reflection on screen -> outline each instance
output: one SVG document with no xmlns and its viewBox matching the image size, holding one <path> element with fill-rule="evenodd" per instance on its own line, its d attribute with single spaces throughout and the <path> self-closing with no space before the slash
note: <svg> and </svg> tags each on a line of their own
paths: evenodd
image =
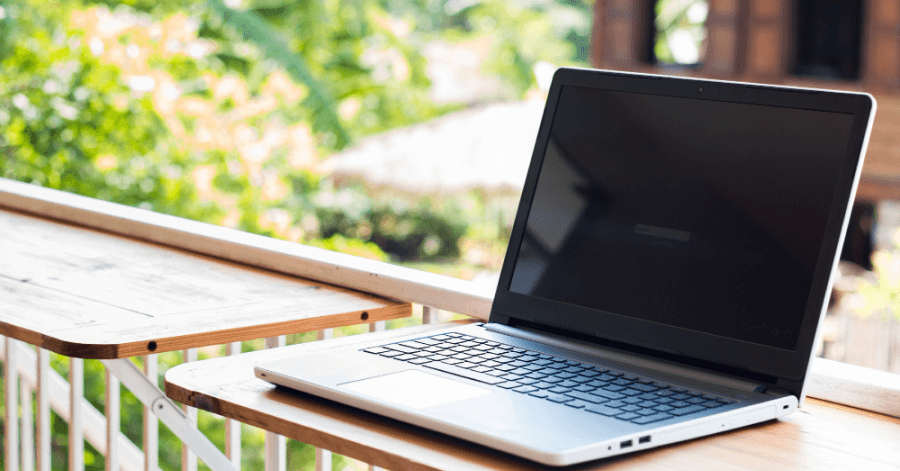
<svg viewBox="0 0 900 471">
<path fill-rule="evenodd" d="M 843 156 L 847 148 L 853 115 L 563 86 L 509 290 L 515 292 L 683 328 L 793 350 L 805 309 Z"/>
</svg>

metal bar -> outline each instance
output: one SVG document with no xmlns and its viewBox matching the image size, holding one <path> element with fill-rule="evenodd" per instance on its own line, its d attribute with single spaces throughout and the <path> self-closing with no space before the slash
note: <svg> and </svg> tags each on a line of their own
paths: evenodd
<svg viewBox="0 0 900 471">
<path fill-rule="evenodd" d="M 225 438 L 225 454 L 229 458 L 236 469 L 240 469 L 241 463 L 241 423 L 233 419 L 226 419 L 225 425 L 226 429 Z M 241 353 L 241 342 L 231 342 L 226 345 L 226 355 L 231 356 L 236 355 Z"/>
<path fill-rule="evenodd" d="M 143 440 L 144 462 L 144 471 L 152 471 L 158 469 L 158 420 L 150 407 L 149 403 L 144 402 L 143 413 Z M 153 384 L 157 384 L 158 370 L 158 358 L 156 354 L 143 356 L 143 373 Z"/>
<path fill-rule="evenodd" d="M 148 405 L 156 416 L 211 469 L 215 471 L 236 471 L 231 463 L 220 450 L 213 445 L 188 419 L 181 409 L 165 396 L 156 383 L 142 373 L 130 360 L 124 359 L 117 360 L 102 360 L 103 364 L 116 375 L 123 385 L 131 391 L 143 404 Z"/>
<path fill-rule="evenodd" d="M 188 443 L 182 443 L 182 471 L 197 471 L 197 457 L 187 444 Z M 196 428 L 198 413 L 197 409 L 183 404 L 182 408 L 188 420 L 194 428 Z M 183 362 L 185 363 L 197 361 L 197 349 L 187 349 L 183 351 Z"/>
<path fill-rule="evenodd" d="M 286 438 L 272 432 L 266 432 L 265 437 L 265 471 L 286 471 Z M 265 343 L 265 348 L 277 348 L 286 346 L 286 336 L 278 336 L 266 338 Z"/>
<path fill-rule="evenodd" d="M 118 379 L 109 369 L 105 369 L 105 397 L 104 406 L 106 417 L 106 429 L 107 427 L 105 466 L 106 471 L 120 471 L 119 462 L 120 456 L 118 444 L 120 431 L 120 384 Z"/>
<path fill-rule="evenodd" d="M 49 351 L 39 347 L 36 350 L 36 443 L 36 471 L 51 471 L 51 454 L 50 439 L 51 435 L 50 420 L 50 397 L 51 385 L 49 380 L 50 374 Z"/>
<path fill-rule="evenodd" d="M 84 387 L 84 360 L 79 358 L 69 358 L 70 407 L 69 433 L 68 442 L 69 447 L 68 466 L 69 471 L 84 471 L 84 437 L 83 433 L 84 415 L 82 407 L 82 403 Z"/>
<path fill-rule="evenodd" d="M 33 391 L 28 383 L 24 380 L 20 380 L 21 418 L 21 466 L 24 471 L 30 471 L 34 469 L 34 460 L 35 456 L 34 443 L 34 426 L 32 412 L 33 414 Z"/>
<path fill-rule="evenodd" d="M 434 323 L 439 321 L 440 314 L 440 310 L 431 306 L 423 306 L 423 324 L 429 324 Z"/>
<path fill-rule="evenodd" d="M 11 338 L 6 338 L 4 370 L 5 390 L 4 427 L 5 443 L 5 451 L 4 470 L 9 471 L 17 471 L 19 464 L 19 444 L 18 439 L 19 435 L 18 402 L 18 383 L 16 345 L 18 341 Z"/>
</svg>

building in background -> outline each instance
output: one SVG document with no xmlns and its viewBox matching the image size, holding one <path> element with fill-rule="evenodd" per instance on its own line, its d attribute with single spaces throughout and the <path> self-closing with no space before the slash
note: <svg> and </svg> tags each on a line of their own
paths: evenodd
<svg viewBox="0 0 900 471">
<path fill-rule="evenodd" d="M 591 41 L 591 64 L 598 68 L 668 74 L 784 85 L 871 92 L 878 102 L 878 109 L 842 258 L 871 269 L 873 218 L 878 217 L 875 208 L 884 201 L 900 199 L 900 33 L 900 0 L 662 0 L 596 0 L 594 7 L 594 21 Z M 674 31 L 667 41 L 661 40 L 662 29 L 674 25 Z M 682 45 L 680 54 L 673 50 Z"/>
</svg>

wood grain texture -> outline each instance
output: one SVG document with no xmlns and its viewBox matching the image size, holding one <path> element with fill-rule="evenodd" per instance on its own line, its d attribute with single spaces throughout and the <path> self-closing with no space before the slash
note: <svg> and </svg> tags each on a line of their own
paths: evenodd
<svg viewBox="0 0 900 471">
<path fill-rule="evenodd" d="M 411 315 L 411 304 L 286 275 L 280 274 L 133 239 L 9 211 L 0 211 L 0 299 L 0 333 L 70 357 L 104 359 L 121 358 L 390 319 Z"/>
<path fill-rule="evenodd" d="M 441 328 L 447 324 L 432 324 L 329 341 L 312 343 L 177 366 L 166 373 L 166 393 L 172 399 L 388 469 L 421 470 L 526 470 L 570 468 L 549 468 L 477 445 L 296 392 L 277 388 L 253 377 L 252 368 L 255 364 L 374 339 L 386 339 L 412 333 L 422 333 Z M 624 470 L 629 469 L 678 471 L 717 470 L 822 470 L 841 469 L 900 470 L 900 420 L 813 399 L 808 400 L 804 409 L 785 418 L 726 433 L 612 459 L 583 464 L 570 469 Z"/>
<path fill-rule="evenodd" d="M 382 295 L 386 297 L 418 303 L 487 320 L 491 308 L 494 291 L 489 286 L 455 278 L 263 236 L 242 231 L 149 211 L 6 179 L 0 178 L 0 207 L 62 221 L 213 257 L 288 275 Z"/>
</svg>

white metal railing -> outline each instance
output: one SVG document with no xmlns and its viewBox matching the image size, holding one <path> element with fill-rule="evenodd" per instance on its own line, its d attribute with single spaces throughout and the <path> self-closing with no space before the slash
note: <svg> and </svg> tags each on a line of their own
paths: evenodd
<svg viewBox="0 0 900 471">
<path fill-rule="evenodd" d="M 422 323 L 436 322 L 442 309 L 486 320 L 490 309 L 491 295 L 482 288 L 464 281 L 295 244 L 83 197 L 0 179 L 0 206 L 62 220 L 267 269 L 423 304 Z M 85 439 L 106 458 L 107 470 L 140 471 L 158 471 L 158 417 L 148 406 L 144 408 L 142 447 L 138 447 L 120 433 L 118 383 L 109 373 L 110 368 L 131 369 L 119 373 L 144 375 L 155 384 L 158 379 L 158 355 L 143 356 L 143 373 L 126 360 L 103 361 L 107 369 L 105 416 L 83 398 L 83 363 L 75 358 L 70 363 L 70 383 L 50 368 L 48 351 L 33 348 L 21 342 L 0 337 L 0 353 L 4 366 L 6 417 L 4 434 L 5 470 L 34 469 L 50 471 L 50 410 L 70 424 L 69 470 L 83 470 L 82 451 Z M 818 359 L 813 364 L 809 381 L 808 395 L 869 410 L 900 417 L 900 376 Z M 229 419 L 226 423 L 225 456 L 228 468 L 238 469 L 241 461 L 241 425 Z M 285 437 L 266 434 L 266 470 L 284 470 L 287 463 Z M 316 453 L 316 471 L 331 470 L 331 453 L 319 449 Z M 184 452 L 183 471 L 196 469 L 196 457 Z M 242 344 L 236 342 L 225 346 L 228 355 L 239 354 Z M 284 336 L 266 340 L 268 348 L 284 345 Z M 384 322 L 370 324 L 370 330 L 384 330 Z M 318 339 L 330 338 L 330 331 L 321 331 Z M 184 415 L 179 410 L 162 412 Z M 194 442 L 195 435 L 182 440 Z"/>
</svg>

